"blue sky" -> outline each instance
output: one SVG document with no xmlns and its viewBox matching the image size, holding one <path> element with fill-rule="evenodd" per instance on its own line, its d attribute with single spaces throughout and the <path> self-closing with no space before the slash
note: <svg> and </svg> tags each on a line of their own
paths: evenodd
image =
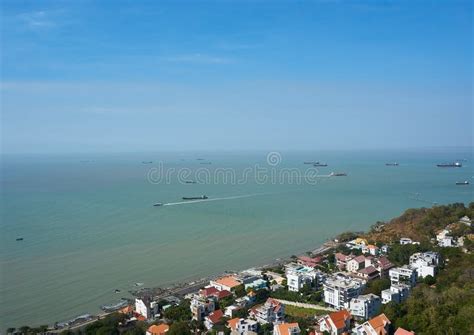
<svg viewBox="0 0 474 335">
<path fill-rule="evenodd" d="M 8 1 L 2 1 L 2 74 L 2 146 L 4 152 L 97 152 L 118 151 L 292 149 L 344 149 L 467 146 L 472 145 L 472 63 L 473 5 L 471 1 L 137 1 Z"/>
</svg>

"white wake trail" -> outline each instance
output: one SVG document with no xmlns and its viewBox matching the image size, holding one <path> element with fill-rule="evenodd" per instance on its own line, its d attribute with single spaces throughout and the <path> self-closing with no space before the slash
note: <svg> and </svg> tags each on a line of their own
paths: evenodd
<svg viewBox="0 0 474 335">
<path fill-rule="evenodd" d="M 259 193 L 255 194 L 251 194 L 235 196 L 224 197 L 207 199 L 203 199 L 187 201 L 168 203 L 163 204 L 163 206 L 171 206 L 178 205 L 191 204 L 205 202 L 228 200 L 244 198 L 253 197 L 261 195 L 265 195 L 265 193 Z"/>
</svg>

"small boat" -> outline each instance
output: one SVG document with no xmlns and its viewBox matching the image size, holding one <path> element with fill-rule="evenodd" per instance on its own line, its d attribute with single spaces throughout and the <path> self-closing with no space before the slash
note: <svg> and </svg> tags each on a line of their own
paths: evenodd
<svg viewBox="0 0 474 335">
<path fill-rule="evenodd" d="M 16 241 L 22 241 L 25 239 L 22 237 L 18 237 L 20 238 L 16 238 Z"/>
<path fill-rule="evenodd" d="M 152 161 L 142 161 L 142 164 L 151 164 L 154 162 Z"/>
<path fill-rule="evenodd" d="M 143 284 L 145 283 L 137 282 L 134 284 L 137 288 L 138 287 L 145 285 Z"/>
<path fill-rule="evenodd" d="M 211 162 L 200 162 L 201 165 L 210 165 L 213 163 Z"/>
<path fill-rule="evenodd" d="M 397 162 L 393 162 L 389 163 L 385 163 L 386 166 L 399 166 L 399 163 Z"/>
<path fill-rule="evenodd" d="M 451 163 L 445 163 L 437 164 L 437 167 L 462 167 L 462 163 L 458 162 L 453 162 Z"/>
<path fill-rule="evenodd" d="M 118 289 L 116 289 L 115 288 L 114 293 L 119 293 L 122 291 Z"/>
<path fill-rule="evenodd" d="M 156 207 L 163 206 L 163 203 L 155 203 L 156 204 L 152 205 Z"/>
<path fill-rule="evenodd" d="M 196 181 L 188 180 L 184 182 L 187 184 L 196 184 Z"/>
<path fill-rule="evenodd" d="M 465 180 L 467 181 L 460 182 L 456 182 L 456 185 L 469 185 L 470 184 L 469 181 Z"/>
<path fill-rule="evenodd" d="M 182 197 L 182 200 L 202 200 L 207 199 L 209 198 L 205 195 L 201 195 L 203 196 L 189 197 Z"/>
</svg>

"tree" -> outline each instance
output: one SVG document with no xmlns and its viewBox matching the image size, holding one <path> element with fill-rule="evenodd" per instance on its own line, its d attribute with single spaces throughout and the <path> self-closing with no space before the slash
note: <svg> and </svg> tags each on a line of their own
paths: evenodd
<svg viewBox="0 0 474 335">
<path fill-rule="evenodd" d="M 15 332 L 16 328 L 11 327 L 7 329 L 7 334 L 11 334 Z"/>
<path fill-rule="evenodd" d="M 19 328 L 19 330 L 21 333 L 21 334 L 25 335 L 30 331 L 30 327 L 28 326 L 23 326 Z"/>
<path fill-rule="evenodd" d="M 434 277 L 430 275 L 429 275 L 425 277 L 423 281 L 426 284 L 430 286 L 436 283 L 436 281 Z"/>
<path fill-rule="evenodd" d="M 239 284 L 241 285 L 236 286 L 234 290 L 235 295 L 239 298 L 245 296 L 246 294 L 245 288 L 243 284 Z"/>
<path fill-rule="evenodd" d="M 176 322 L 171 325 L 168 332 L 167 331 L 167 335 L 192 335 L 191 330 L 186 322 L 180 321 L 181 322 Z"/>
</svg>

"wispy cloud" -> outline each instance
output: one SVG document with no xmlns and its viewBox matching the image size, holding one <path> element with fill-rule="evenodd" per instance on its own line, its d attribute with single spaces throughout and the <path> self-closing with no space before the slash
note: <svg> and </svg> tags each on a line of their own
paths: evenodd
<svg viewBox="0 0 474 335">
<path fill-rule="evenodd" d="M 32 29 L 51 28 L 57 25 L 55 21 L 52 18 L 49 12 L 45 11 L 36 11 L 32 12 L 23 13 L 18 15 L 18 19 L 28 27 Z"/>
<path fill-rule="evenodd" d="M 208 55 L 197 53 L 193 54 L 188 54 L 165 57 L 159 59 L 167 62 L 186 63 L 209 64 L 227 64 L 235 62 L 230 58 Z"/>
</svg>

